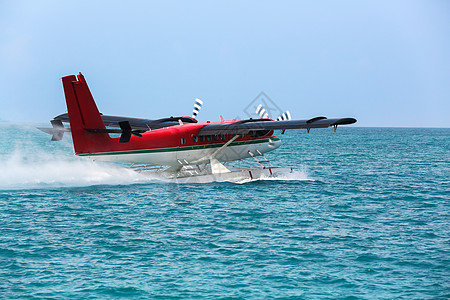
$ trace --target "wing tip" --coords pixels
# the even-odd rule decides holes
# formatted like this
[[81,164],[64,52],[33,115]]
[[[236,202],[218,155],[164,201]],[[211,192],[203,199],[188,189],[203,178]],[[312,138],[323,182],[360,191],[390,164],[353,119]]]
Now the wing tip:
[[338,125],[347,125],[356,123],[358,121],[354,118],[341,118],[343,119],[338,119],[337,121],[332,124],[331,125],[331,126]]

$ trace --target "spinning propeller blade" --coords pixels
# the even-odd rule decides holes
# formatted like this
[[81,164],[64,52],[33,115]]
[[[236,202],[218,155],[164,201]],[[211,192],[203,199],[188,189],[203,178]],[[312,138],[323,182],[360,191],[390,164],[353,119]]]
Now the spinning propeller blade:
[[132,128],[129,122],[130,121],[123,121],[118,123],[122,131],[119,141],[119,143],[126,143],[130,141],[132,135],[140,137],[142,137],[142,136],[139,130],[132,130]]
[[291,115],[289,110],[288,110],[282,114],[279,117],[278,115],[277,121],[284,121],[291,120]]
[[256,109],[256,114],[257,114],[262,118],[269,118],[269,115],[268,114],[262,105],[263,104],[259,104],[257,108]]
[[[256,109],[256,114],[257,114],[262,118],[269,118],[269,115],[261,103],[260,103]],[[286,111],[277,117],[276,121],[284,121],[291,120],[291,115],[289,110]]]
[[61,121],[55,120],[51,120],[51,123],[53,128],[52,141],[57,141],[61,140],[65,131],[64,125],[63,125]]
[[196,98],[195,101],[193,111],[192,118],[196,118],[196,117],[201,109],[202,105],[203,105],[203,101],[198,98]]
[[61,120],[51,120],[52,128],[50,128],[36,127],[40,130],[44,132],[52,135],[52,141],[60,141],[63,137],[64,132],[69,132],[71,131],[70,128],[65,128]]

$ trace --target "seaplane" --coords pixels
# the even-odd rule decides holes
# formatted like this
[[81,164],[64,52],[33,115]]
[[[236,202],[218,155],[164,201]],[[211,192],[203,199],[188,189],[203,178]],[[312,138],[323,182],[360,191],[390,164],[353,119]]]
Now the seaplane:
[[[264,154],[274,150],[281,146],[281,139],[274,134],[274,130],[280,130],[283,135],[285,130],[298,129],[324,128],[333,127],[336,132],[337,126],[356,123],[355,118],[336,118],[330,119],[321,116],[305,120],[292,120],[290,112],[286,111],[275,120],[271,119],[262,104],[257,107],[256,112],[259,117],[239,120],[224,120],[221,115],[219,121],[198,122],[196,118],[204,102],[196,98],[192,116],[170,117],[158,119],[147,119],[106,115],[100,113],[83,74],[79,74],[62,77],[62,83],[68,112],[57,116],[50,121],[52,128],[38,128],[52,136],[52,141],[61,140],[66,132],[71,132],[75,155],[98,161],[124,163],[138,172],[152,172],[166,179],[181,183],[186,182],[240,182],[278,176],[292,172],[292,168],[274,167]],[[239,168],[227,166],[228,162],[240,161],[251,157],[260,165],[256,168]],[[63,123],[68,123],[70,127],[66,127]]]

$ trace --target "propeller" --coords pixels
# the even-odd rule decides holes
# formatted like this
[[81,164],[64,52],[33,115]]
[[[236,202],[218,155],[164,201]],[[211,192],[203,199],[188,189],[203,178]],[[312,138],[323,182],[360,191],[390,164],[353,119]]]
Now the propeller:
[[[262,118],[269,118],[269,115],[261,103],[260,103],[256,109],[256,114],[257,114]],[[276,120],[277,121],[282,121],[291,120],[291,115],[289,110],[286,111],[278,116]]]
[[53,128],[52,141],[57,141],[61,140],[65,131],[65,128],[61,120],[52,120],[50,121],[51,123]]
[[202,105],[203,105],[203,101],[198,98],[196,98],[195,101],[193,111],[192,118],[194,118],[195,119],[201,109]]
[[277,117],[277,121],[282,121],[291,120],[291,115],[289,110],[286,111],[282,114]]
[[52,126],[52,128],[50,128],[36,127],[40,130],[44,132],[52,135],[52,141],[59,141],[63,138],[64,132],[71,132],[70,128],[65,128],[61,120],[55,120],[55,119],[50,121]]
[[119,140],[119,143],[126,143],[130,141],[131,135],[142,137],[142,136],[139,130],[132,130],[132,128],[129,122],[130,121],[123,121],[118,123],[122,131],[122,133]]
[[268,114],[262,105],[263,104],[259,104],[257,108],[256,109],[256,114],[257,114],[262,118],[269,118],[269,115]]

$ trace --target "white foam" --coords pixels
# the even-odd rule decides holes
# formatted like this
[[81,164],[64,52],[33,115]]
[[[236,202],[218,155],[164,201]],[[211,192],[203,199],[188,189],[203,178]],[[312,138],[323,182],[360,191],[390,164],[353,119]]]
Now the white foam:
[[[27,189],[61,187],[75,187],[97,185],[123,185],[150,182],[156,180],[166,182],[165,178],[149,172],[141,174],[127,168],[112,164],[94,162],[85,158],[81,158],[59,151],[52,153],[46,152],[41,149],[36,150],[32,152],[21,149],[15,151],[11,154],[3,157],[0,161],[0,189]],[[295,171],[283,174],[279,174],[275,177],[264,177],[254,180],[245,180],[236,183],[241,184],[257,181],[314,181],[314,179],[309,178],[306,170],[295,170]]]
[[[123,185],[156,181],[163,182],[173,182],[158,174],[150,172],[140,173],[119,165],[98,162],[94,162],[86,158],[77,157],[67,150],[71,148],[71,142],[60,143],[58,147],[51,147],[47,151],[33,143],[17,144],[15,150],[8,155],[0,155],[0,190],[19,189],[28,189],[62,187],[76,187],[96,185]],[[275,177],[264,177],[254,180],[245,180],[236,183],[243,184],[259,180],[284,181],[313,181],[314,179],[309,178],[305,168],[284,174],[279,174]]]
[[61,153],[57,154],[44,152],[41,150],[31,153],[27,153],[22,150],[15,150],[12,154],[3,157],[0,161],[0,189],[29,189],[31,188],[71,186],[87,186],[101,184],[129,184],[148,181],[148,177],[144,177],[138,173],[126,168],[109,164],[99,164],[87,159],[80,158]]
[[280,174],[275,177],[263,177],[262,180],[274,180],[293,181],[314,181],[314,179],[308,177],[308,174],[303,170],[295,170],[290,173]]
[[295,170],[289,173],[277,174],[277,176],[264,176],[257,179],[247,179],[237,182],[239,184],[243,184],[251,182],[260,181],[315,181],[315,179],[309,178],[307,172],[304,170]]
[[[61,187],[73,187],[97,185],[122,185],[155,181],[164,182],[174,182],[157,173],[147,172],[141,174],[122,166],[92,161],[86,158],[77,157],[73,155],[73,147],[70,134],[66,134],[62,141],[54,143],[41,138],[49,138],[32,126],[18,124],[0,127],[2,137],[7,136],[11,131],[19,132],[23,139],[10,139],[6,138],[1,140],[0,149],[5,152],[0,153],[0,190],[17,189],[27,189]],[[279,174],[275,177],[264,177],[256,180],[288,181],[295,181],[314,180],[307,177],[307,169],[302,169],[291,173]],[[251,182],[255,180],[245,180],[241,183]]]

